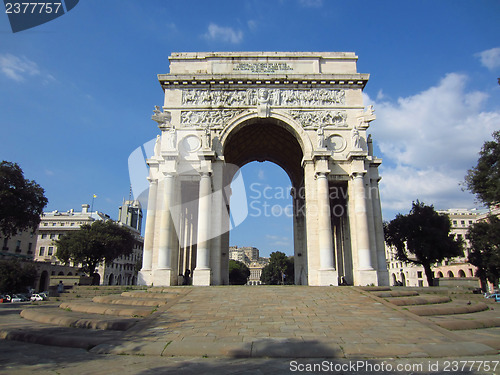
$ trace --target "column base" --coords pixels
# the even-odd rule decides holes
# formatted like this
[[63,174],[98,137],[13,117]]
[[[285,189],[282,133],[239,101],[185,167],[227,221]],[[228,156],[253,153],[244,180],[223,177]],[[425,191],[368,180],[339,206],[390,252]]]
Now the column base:
[[209,286],[210,284],[211,269],[195,269],[193,272],[193,280],[192,285],[197,286]]
[[143,285],[147,286],[152,285],[152,270],[140,270],[138,273],[138,278],[137,285]]
[[362,286],[368,286],[372,285],[377,286],[378,284],[377,270],[360,270],[358,271],[357,272],[357,277],[355,281],[355,285]]
[[152,271],[152,285],[155,286],[168,286],[175,285],[172,281],[172,273],[173,273],[172,269],[157,269]]
[[337,270],[333,269],[321,270],[322,269],[318,270],[318,276],[319,286],[338,286],[338,274]]
[[377,270],[378,286],[390,286],[389,274],[387,270],[379,270],[378,272]]

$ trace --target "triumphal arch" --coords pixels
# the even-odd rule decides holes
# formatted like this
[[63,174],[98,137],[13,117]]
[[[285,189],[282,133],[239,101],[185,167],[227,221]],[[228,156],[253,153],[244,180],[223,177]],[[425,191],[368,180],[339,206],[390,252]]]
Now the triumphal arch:
[[337,285],[344,283],[359,285],[388,285],[381,208],[378,188],[380,159],[373,156],[372,140],[367,130],[371,121],[375,119],[373,108],[363,106],[362,92],[370,76],[356,72],[357,57],[354,53],[276,52],[221,52],[217,53],[175,53],[170,56],[170,74],[160,74],[158,78],[165,95],[163,106],[155,108],[152,118],[157,122],[160,130],[154,148],[154,155],[147,160],[149,167],[149,189],[143,263],[139,276],[141,284],[159,286],[180,285],[187,270],[193,285],[228,285],[229,230],[246,216],[247,204],[243,184],[238,184],[239,168],[252,161],[271,161],[282,167],[291,179],[293,206],[295,283],[305,285]]

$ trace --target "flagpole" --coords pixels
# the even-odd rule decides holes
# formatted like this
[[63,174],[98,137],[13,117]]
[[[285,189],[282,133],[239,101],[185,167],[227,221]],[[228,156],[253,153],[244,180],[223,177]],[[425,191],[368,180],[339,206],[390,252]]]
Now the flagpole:
[[91,216],[93,212],[94,199],[97,197],[94,193],[92,197],[91,212]]

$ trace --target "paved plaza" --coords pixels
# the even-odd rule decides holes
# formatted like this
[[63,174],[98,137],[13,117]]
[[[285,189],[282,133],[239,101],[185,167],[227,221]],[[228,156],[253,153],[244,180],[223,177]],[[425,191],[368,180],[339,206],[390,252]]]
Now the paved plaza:
[[[354,287],[249,286],[243,287],[178,287],[176,296],[150,316],[143,319],[127,331],[115,332],[89,351],[0,340],[0,373],[20,374],[35,370],[41,374],[88,374],[223,373],[253,374],[264,373],[290,373],[301,364],[318,364],[325,360],[339,365],[360,361],[367,364],[431,364],[440,362],[440,367],[447,360],[464,360],[469,359],[499,361],[500,328],[452,332],[439,327],[424,317],[419,317],[370,293]],[[0,331],[19,324],[33,324],[33,330],[44,328],[44,324],[24,321],[13,311],[2,307],[0,317]],[[438,373],[423,367],[419,373]],[[345,373],[372,373],[361,369],[356,372],[343,371]],[[390,373],[410,373],[394,369]],[[294,368],[290,363],[291,359],[297,361]],[[80,335],[76,334],[72,337],[77,340]],[[491,371],[473,373],[496,373]]]

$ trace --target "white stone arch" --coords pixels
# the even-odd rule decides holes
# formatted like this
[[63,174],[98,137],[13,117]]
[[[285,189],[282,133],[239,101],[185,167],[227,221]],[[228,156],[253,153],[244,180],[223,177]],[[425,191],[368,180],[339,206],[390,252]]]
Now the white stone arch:
[[[262,120],[269,119],[275,119],[279,121],[289,128],[284,127],[288,131],[296,138],[302,150],[304,159],[310,159],[312,156],[314,148],[309,136],[307,134],[301,125],[290,116],[285,114],[280,111],[271,111],[269,117],[265,118],[261,118]],[[224,128],[220,135],[220,140],[223,150],[230,135],[242,127],[250,120],[259,119],[258,113],[255,111],[247,111],[233,118]]]

